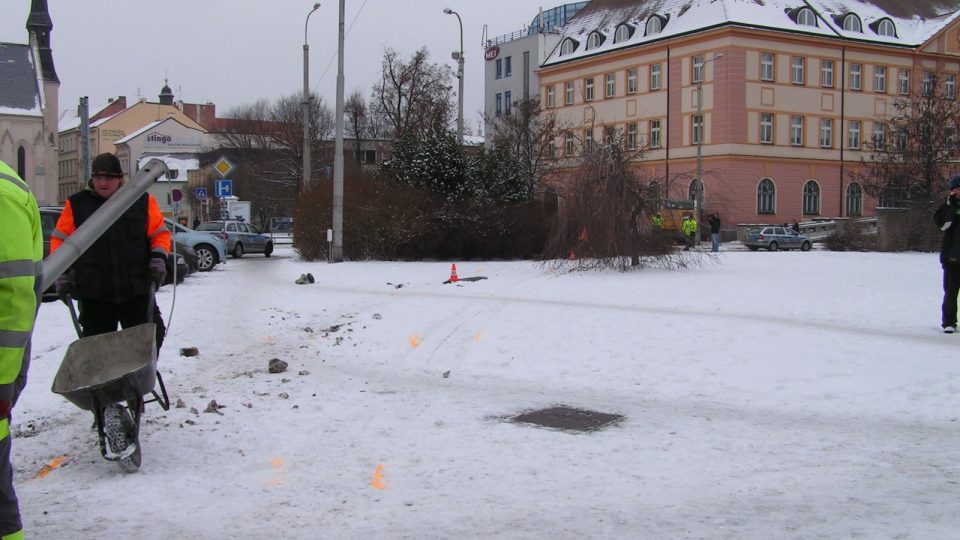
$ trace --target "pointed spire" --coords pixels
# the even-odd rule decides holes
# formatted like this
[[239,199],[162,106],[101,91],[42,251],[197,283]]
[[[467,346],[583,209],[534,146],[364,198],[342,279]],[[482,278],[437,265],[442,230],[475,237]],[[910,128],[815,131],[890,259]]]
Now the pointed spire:
[[171,105],[173,104],[174,95],[171,89],[168,85],[168,81],[165,77],[165,83],[163,87],[159,96],[159,100],[160,104]]
[[31,11],[28,17],[26,28],[31,35],[35,37],[39,48],[40,58],[44,80],[50,82],[59,82],[54,65],[50,43],[50,35],[53,28],[53,24],[47,6],[47,0],[32,0]]

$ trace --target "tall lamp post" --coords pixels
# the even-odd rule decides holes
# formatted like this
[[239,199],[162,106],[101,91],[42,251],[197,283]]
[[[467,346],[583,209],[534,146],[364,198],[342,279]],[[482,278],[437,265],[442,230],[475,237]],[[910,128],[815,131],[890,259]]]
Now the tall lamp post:
[[464,140],[464,118],[463,114],[464,94],[464,62],[463,39],[463,30],[461,17],[457,12],[448,7],[442,11],[446,14],[452,14],[457,16],[460,29],[460,51],[452,53],[452,58],[458,61],[458,69],[457,76],[459,80],[458,105],[458,142],[462,147]]
[[697,90],[697,119],[699,120],[700,130],[696,145],[696,179],[698,183],[697,188],[698,188],[697,199],[695,203],[698,207],[698,228],[703,219],[704,185],[702,181],[702,145],[705,134],[705,124],[702,113],[702,101],[703,83],[706,73],[706,65],[710,62],[723,58],[723,53],[718,53],[710,58],[705,60],[702,65],[702,72],[699,79],[696,84]]
[[310,16],[321,7],[320,2],[314,4],[313,8],[308,14],[305,21],[303,52],[303,93],[301,106],[302,110],[303,134],[303,184],[302,188],[306,188],[309,184],[311,177],[311,159],[309,133],[310,117],[310,102],[309,79],[308,73],[309,67],[309,46],[307,42],[307,29]]

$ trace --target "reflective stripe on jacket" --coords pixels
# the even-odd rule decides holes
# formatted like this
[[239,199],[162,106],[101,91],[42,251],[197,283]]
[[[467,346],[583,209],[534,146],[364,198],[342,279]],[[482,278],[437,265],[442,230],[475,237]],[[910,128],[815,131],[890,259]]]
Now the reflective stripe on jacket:
[[19,389],[15,388],[17,381],[29,366],[29,345],[39,302],[39,287],[41,282],[43,246],[39,212],[37,204],[27,184],[6,163],[0,162],[0,400],[14,401]]

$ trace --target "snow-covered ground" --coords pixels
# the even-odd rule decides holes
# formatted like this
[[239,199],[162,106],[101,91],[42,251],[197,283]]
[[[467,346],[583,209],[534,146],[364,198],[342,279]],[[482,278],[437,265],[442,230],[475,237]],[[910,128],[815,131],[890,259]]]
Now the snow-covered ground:
[[[683,271],[559,273],[528,262],[461,262],[459,277],[486,276],[488,280],[444,285],[450,263],[304,263],[283,246],[271,259],[251,255],[189,278],[177,289],[171,331],[159,361],[172,401],[183,400],[185,408],[148,406],[142,431],[143,467],[129,476],[100,457],[90,415],[50,391],[51,381],[74,331],[63,304],[44,304],[39,315],[30,383],[14,414],[14,462],[26,531],[31,539],[488,538],[732,538],[957,538],[960,520],[960,336],[939,333],[940,271],[935,254],[721,252],[717,261]],[[559,404],[624,415],[622,423],[591,433],[574,433],[507,422],[513,414]],[[284,374],[266,372],[271,357],[290,363]],[[159,303],[169,315],[172,291],[164,287]],[[306,271],[317,278],[313,285],[293,284]],[[199,357],[178,356],[182,347],[198,347]],[[203,412],[212,399],[223,406],[219,414]],[[44,466],[61,456],[63,464],[43,475]]]

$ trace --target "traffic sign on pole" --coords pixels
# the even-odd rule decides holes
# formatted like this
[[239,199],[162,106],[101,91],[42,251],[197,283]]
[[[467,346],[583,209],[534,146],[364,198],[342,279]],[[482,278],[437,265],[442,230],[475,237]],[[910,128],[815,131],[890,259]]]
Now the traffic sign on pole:
[[227,197],[232,196],[232,180],[226,179],[215,181],[215,197]]
[[207,197],[207,189],[204,187],[198,187],[195,191],[195,195],[198,200],[205,200]]
[[213,167],[220,177],[225,179],[234,168],[234,166],[226,157],[222,156],[214,163]]

